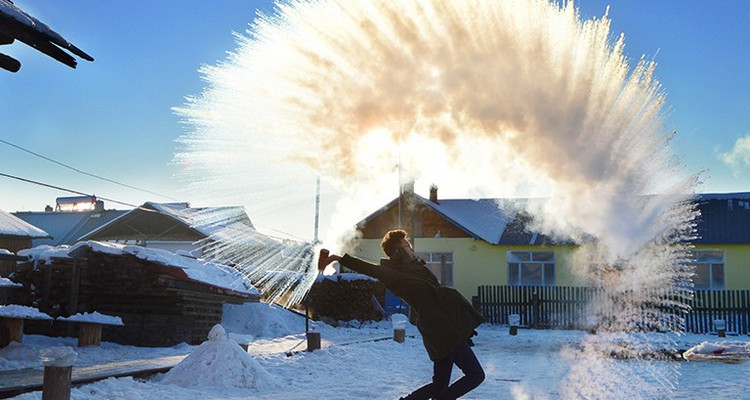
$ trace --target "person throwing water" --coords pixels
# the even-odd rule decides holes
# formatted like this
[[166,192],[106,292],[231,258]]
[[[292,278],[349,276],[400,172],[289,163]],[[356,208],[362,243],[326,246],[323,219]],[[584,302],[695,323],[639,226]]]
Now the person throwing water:
[[[417,257],[411,244],[407,239],[405,230],[391,230],[385,234],[381,242],[382,249],[389,258],[377,265],[347,254],[342,256],[322,253],[319,265],[324,267],[337,260],[344,267],[380,280],[386,288],[409,304],[418,329],[422,336],[425,348],[433,364],[433,374],[432,381],[417,389],[400,400],[456,399],[472,390],[482,383],[485,377],[484,371],[472,349],[471,337],[477,334],[475,329],[483,322],[483,318],[456,289],[441,286],[436,278],[426,266],[424,261]],[[450,385],[451,374],[454,364],[465,374]]]

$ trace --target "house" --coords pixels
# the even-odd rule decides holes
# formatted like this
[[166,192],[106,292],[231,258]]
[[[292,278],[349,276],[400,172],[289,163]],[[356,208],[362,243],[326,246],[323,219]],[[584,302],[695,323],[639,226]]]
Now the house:
[[693,253],[696,270],[696,276],[694,280],[697,288],[704,289],[750,289],[750,192],[743,193],[703,194],[697,199],[700,216],[697,225],[697,239],[693,241],[695,248]]
[[15,264],[20,258],[15,255],[19,250],[26,249],[32,246],[33,240],[49,238],[49,234],[43,230],[36,227],[20,219],[5,211],[0,210],[0,276],[6,276],[13,271]]
[[[495,285],[585,286],[587,282],[575,272],[573,254],[578,246],[571,241],[552,238],[526,228],[532,217],[523,211],[523,200],[497,199],[438,199],[436,186],[431,188],[429,199],[413,193],[413,186],[405,186],[401,195],[357,224],[362,237],[353,243],[351,254],[376,262],[383,256],[379,242],[386,231],[402,226],[414,241],[415,249],[442,284],[454,287],[468,298],[476,294],[480,285]],[[727,194],[702,194],[696,200],[702,216],[697,223],[699,238],[693,243],[696,269],[695,285],[699,289],[750,289],[750,193],[731,193]]]
[[175,252],[188,252],[197,257],[202,256],[206,247],[239,234],[263,236],[256,231],[244,208],[239,206],[219,207],[192,207],[187,203],[163,203],[147,202],[140,207],[133,209],[81,236],[77,240],[93,240],[137,245],[149,248],[157,248]]
[[45,244],[53,246],[72,245],[80,241],[92,240],[137,245],[149,248],[157,248],[175,252],[188,252],[197,257],[202,256],[205,247],[239,233],[260,236],[242,207],[235,206],[225,207],[192,207],[187,203],[166,203],[146,202],[142,206],[129,210],[106,210],[100,200],[92,210],[80,211],[74,207],[71,211],[61,211],[59,198],[55,212],[50,209],[43,212],[18,212],[13,214],[23,220],[50,233],[51,238],[34,239],[31,247]]

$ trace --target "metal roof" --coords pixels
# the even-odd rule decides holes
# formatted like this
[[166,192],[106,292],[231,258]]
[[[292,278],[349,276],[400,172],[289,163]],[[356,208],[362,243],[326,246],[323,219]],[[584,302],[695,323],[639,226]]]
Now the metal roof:
[[13,215],[28,223],[49,233],[51,238],[32,240],[32,246],[36,246],[45,244],[54,246],[65,245],[71,245],[76,243],[77,239],[87,233],[109,222],[127,212],[126,210],[105,210],[101,211],[63,212],[34,212],[26,211],[13,213]]
[[705,245],[716,244],[750,244],[750,192],[742,193],[703,194],[698,197],[698,208],[701,214],[697,222],[697,227],[698,238],[692,243]]

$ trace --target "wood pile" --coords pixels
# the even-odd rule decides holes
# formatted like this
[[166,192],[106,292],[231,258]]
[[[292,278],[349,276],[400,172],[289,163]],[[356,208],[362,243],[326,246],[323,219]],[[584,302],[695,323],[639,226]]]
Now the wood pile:
[[316,319],[331,319],[339,321],[357,320],[361,321],[380,320],[384,317],[378,308],[372,301],[373,295],[382,308],[385,301],[385,286],[379,281],[366,279],[348,280],[341,280],[333,278],[325,278],[315,282],[306,299],[311,318]]
[[[18,290],[19,298],[15,299],[17,303],[33,306],[53,317],[73,315],[77,313],[97,311],[102,314],[121,317],[124,326],[102,326],[101,340],[140,346],[171,346],[181,343],[198,344],[206,340],[209,331],[216,324],[221,322],[224,303],[240,304],[246,302],[259,300],[256,296],[186,279],[180,268],[169,267],[143,260],[130,255],[116,255],[92,252],[88,252],[85,258],[52,258],[49,263],[40,260],[39,265],[23,264],[12,280],[24,284],[25,290]],[[74,324],[66,322],[57,322],[51,326],[28,324],[27,333],[37,333],[55,336],[75,336]]]

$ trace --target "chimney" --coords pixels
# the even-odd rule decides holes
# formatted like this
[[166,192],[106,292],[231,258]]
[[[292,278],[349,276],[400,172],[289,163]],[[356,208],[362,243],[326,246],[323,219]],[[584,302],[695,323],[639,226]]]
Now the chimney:
[[406,231],[409,237],[414,237],[414,215],[416,203],[414,188],[414,180],[409,181],[401,184],[398,205],[398,227]]
[[438,187],[434,184],[430,186],[430,189],[429,200],[434,203],[439,204],[438,199]]

